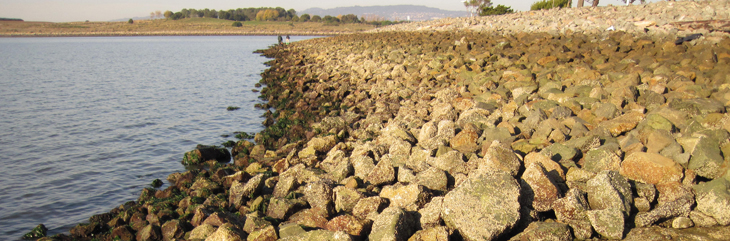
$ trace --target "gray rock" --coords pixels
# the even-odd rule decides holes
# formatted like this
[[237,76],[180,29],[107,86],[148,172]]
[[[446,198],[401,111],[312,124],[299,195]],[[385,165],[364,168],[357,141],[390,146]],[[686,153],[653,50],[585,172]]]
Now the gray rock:
[[449,233],[446,227],[440,226],[436,226],[438,227],[433,227],[417,231],[414,235],[409,238],[408,241],[449,241]]
[[354,171],[354,175],[359,178],[362,179],[366,179],[368,175],[369,174],[370,174],[375,167],[376,166],[373,159],[367,156],[358,156],[352,158],[352,163]]
[[459,230],[459,232],[466,240],[495,239],[508,232],[515,226],[520,218],[519,192],[520,188],[519,184],[508,172],[493,170],[485,173],[472,175],[466,180],[445,196],[443,214],[444,221],[450,228]]
[[562,223],[550,222],[532,222],[525,230],[512,238],[510,240],[518,241],[541,240],[568,241],[572,241],[574,238],[568,225]]
[[284,241],[353,241],[352,237],[346,233],[342,231],[335,232],[327,230],[319,229],[321,230],[315,230],[300,234],[279,239],[279,240]]
[[428,227],[432,227],[440,225],[442,218],[443,203],[444,197],[434,197],[430,202],[425,205],[422,209],[418,210],[420,217],[420,221],[419,223],[421,228],[424,229]]
[[388,203],[387,199],[375,196],[376,197],[369,197],[360,199],[353,208],[352,212],[354,216],[361,219],[365,219],[372,214],[376,214],[382,210],[387,207]]
[[425,205],[431,198],[431,193],[427,189],[420,185],[414,183],[407,185],[403,185],[397,182],[395,185],[383,187],[378,196],[389,199],[391,207],[398,207],[408,211],[416,211]]
[[377,186],[384,185],[392,183],[396,181],[396,175],[395,170],[389,159],[381,158],[380,162],[376,165],[364,180],[365,181]]
[[633,201],[632,190],[628,180],[615,171],[602,171],[587,182],[586,191],[591,209],[596,210],[600,210],[612,208],[622,211],[628,215],[630,213]]
[[370,241],[406,241],[415,231],[415,225],[412,218],[402,209],[395,207],[389,207],[384,210],[374,220],[371,231],[368,237]]
[[573,233],[576,239],[587,239],[592,236],[593,230],[590,222],[585,212],[590,209],[588,202],[585,197],[585,193],[578,189],[570,189],[563,198],[556,200],[553,204],[553,211],[554,209],[558,221],[570,225],[573,230]]
[[587,152],[584,158],[585,163],[583,167],[585,170],[597,173],[603,171],[619,171],[621,167],[621,158],[615,154],[605,149],[595,149]]
[[609,209],[593,210],[587,211],[587,215],[595,231],[605,238],[610,239],[622,239],[625,228],[624,221],[625,223],[625,216],[623,211],[619,209],[613,208],[607,208]]
[[[435,167],[441,170],[454,173],[459,172],[465,172],[466,166],[466,162],[464,162],[464,154],[458,151],[442,146],[436,154],[436,158],[430,158],[426,159],[427,163],[431,166]],[[424,169],[420,171],[425,171]]]
[[417,183],[433,191],[443,192],[447,191],[448,180],[445,172],[435,167],[432,167],[427,170],[419,173],[416,176]]
[[334,210],[333,199],[332,201],[333,195],[332,185],[328,183],[322,182],[314,182],[307,185],[304,191],[304,197],[311,207],[323,210],[327,212],[327,214],[332,214]]
[[244,185],[237,181],[235,181],[229,190],[229,203],[235,207],[238,208],[246,202],[249,198],[254,196],[258,194],[262,190],[266,176],[265,174],[259,174],[248,180],[248,182]]
[[291,215],[298,210],[304,207],[306,203],[300,200],[295,199],[279,198],[271,198],[268,204],[267,208],[266,215],[278,219],[285,220]]
[[353,209],[359,200],[365,196],[356,190],[342,186],[338,186],[333,189],[334,196],[335,210],[337,212],[343,212],[352,213]]
[[479,168],[488,168],[497,170],[501,170],[507,172],[513,176],[517,176],[522,166],[522,164],[520,160],[510,146],[504,144],[492,143],[485,155],[482,162],[479,164]]
[[711,137],[700,137],[693,150],[689,163],[688,168],[696,172],[700,176],[712,179],[717,178],[720,174],[718,171],[725,160],[722,156],[719,145],[719,140]]
[[555,180],[553,176],[549,175],[547,171],[540,163],[531,163],[524,172],[521,178],[521,198],[527,202],[535,211],[542,212],[552,210],[553,202],[562,197],[562,190],[558,187],[557,182],[560,180]]
[[697,196],[696,197],[697,205],[696,210],[701,212],[706,215],[712,217],[721,225],[725,226],[730,224],[730,198],[730,193],[728,190],[730,187],[730,181],[726,180],[723,178],[719,178],[712,181],[693,186]]

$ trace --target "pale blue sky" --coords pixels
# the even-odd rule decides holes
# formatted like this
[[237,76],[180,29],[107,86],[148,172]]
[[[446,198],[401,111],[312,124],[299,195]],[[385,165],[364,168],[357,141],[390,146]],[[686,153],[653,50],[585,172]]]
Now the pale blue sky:
[[[209,0],[205,1],[195,0],[0,0],[0,17],[9,18],[19,18],[29,21],[67,22],[88,20],[93,21],[105,21],[126,18],[148,16],[150,12],[170,10],[174,12],[185,8],[226,10],[238,8],[257,7],[281,7],[301,11],[312,7],[329,8],[354,6],[393,5],[404,4],[423,5],[448,10],[466,10],[461,0],[423,0],[419,1],[409,0],[319,0],[315,1],[293,0]],[[509,6],[518,11],[528,11],[530,5],[537,0],[493,0],[494,5],[501,4]],[[602,0],[602,5],[609,4],[618,5],[623,4],[618,0]]]

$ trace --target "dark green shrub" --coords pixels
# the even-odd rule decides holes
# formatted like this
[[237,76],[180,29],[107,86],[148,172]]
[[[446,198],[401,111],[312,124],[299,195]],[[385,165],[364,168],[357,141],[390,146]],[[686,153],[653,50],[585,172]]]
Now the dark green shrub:
[[232,23],[232,26],[235,27],[242,27],[243,25],[241,22],[237,21],[236,21]]
[[480,10],[479,15],[481,16],[496,15],[500,15],[510,13],[514,13],[514,10],[509,7],[500,4],[495,7],[484,7]]
[[559,8],[568,7],[569,0],[544,0],[533,3],[531,6],[531,10],[539,10],[544,9]]

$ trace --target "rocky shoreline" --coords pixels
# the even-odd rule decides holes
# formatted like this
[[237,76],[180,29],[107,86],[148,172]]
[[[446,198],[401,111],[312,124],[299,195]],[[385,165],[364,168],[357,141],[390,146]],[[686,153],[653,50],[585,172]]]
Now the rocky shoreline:
[[[272,59],[262,77],[261,97],[267,100],[266,129],[254,137],[256,144],[242,139],[229,151],[221,147],[201,146],[185,154],[183,163],[201,168],[169,175],[164,189],[146,188],[136,202],[129,202],[72,229],[70,235],[57,235],[44,240],[239,240],[561,240],[612,239],[641,240],[730,240],[730,113],[730,36],[720,31],[701,30],[635,31],[603,31],[602,27],[564,31],[480,31],[467,27],[424,30],[414,26],[437,26],[436,21],[394,27],[390,30],[307,40],[259,51]],[[636,7],[650,15],[669,4],[688,5],[707,2],[659,3]],[[676,39],[693,33],[704,33],[700,38]],[[483,20],[477,18],[441,20],[455,22]],[[593,11],[589,9],[568,9],[554,12]]]

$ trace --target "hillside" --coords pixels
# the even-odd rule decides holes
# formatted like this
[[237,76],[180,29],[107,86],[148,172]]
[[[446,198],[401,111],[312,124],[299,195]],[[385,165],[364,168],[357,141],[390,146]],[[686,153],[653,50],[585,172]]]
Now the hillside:
[[367,17],[377,16],[389,20],[406,20],[417,21],[431,20],[436,19],[454,17],[462,17],[467,16],[467,11],[451,11],[435,8],[423,6],[409,5],[394,5],[392,6],[364,6],[342,7],[328,9],[316,8],[312,8],[301,11],[299,14],[306,14],[323,16],[328,15],[334,16],[348,14],[354,14],[360,17]]

